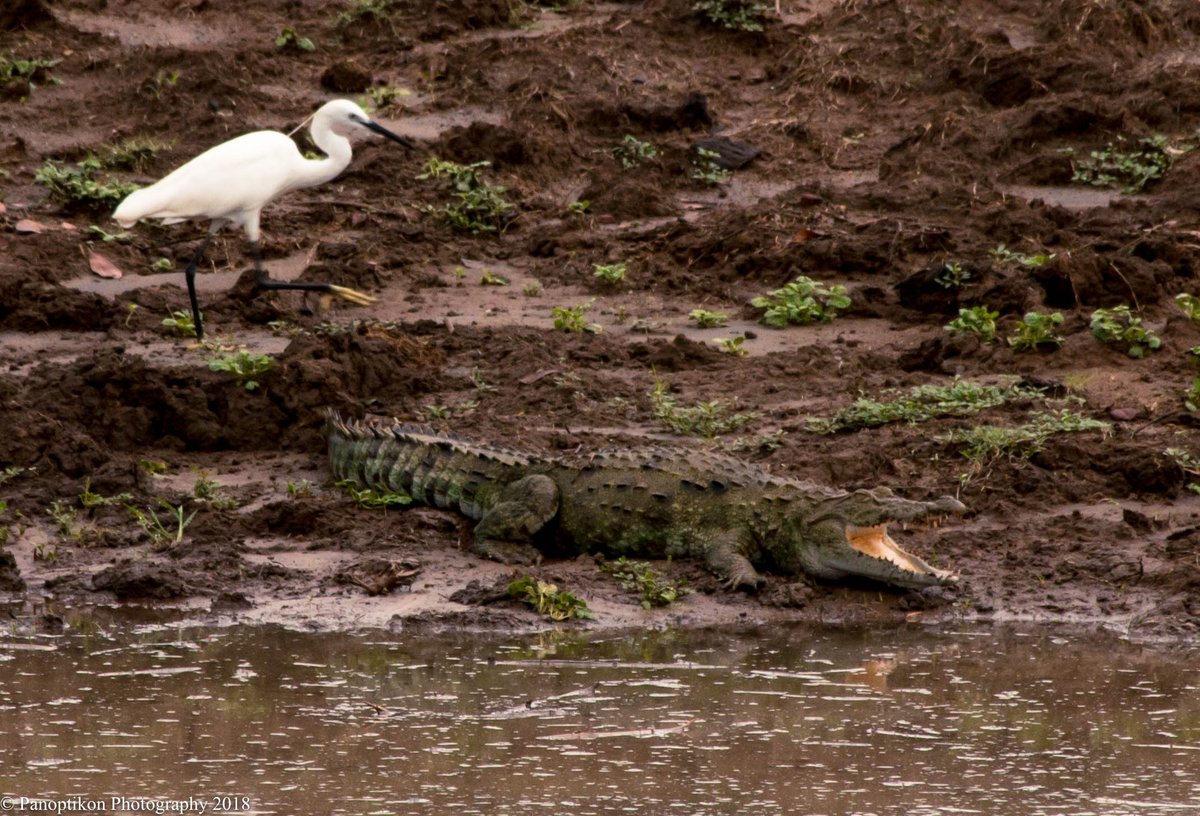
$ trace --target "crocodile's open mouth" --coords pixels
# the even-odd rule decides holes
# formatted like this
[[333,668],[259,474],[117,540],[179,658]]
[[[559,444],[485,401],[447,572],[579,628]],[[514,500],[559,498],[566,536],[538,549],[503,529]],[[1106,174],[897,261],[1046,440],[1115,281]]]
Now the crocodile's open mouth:
[[887,533],[887,523],[866,527],[847,525],[845,529],[847,541],[853,549],[868,556],[887,561],[904,571],[917,575],[930,575],[943,582],[957,581],[958,577],[955,573],[933,567],[918,557],[902,549]]

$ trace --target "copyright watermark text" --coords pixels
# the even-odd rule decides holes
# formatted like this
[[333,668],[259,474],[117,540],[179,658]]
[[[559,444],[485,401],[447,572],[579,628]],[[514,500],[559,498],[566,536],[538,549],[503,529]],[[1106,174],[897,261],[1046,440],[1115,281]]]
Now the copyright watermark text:
[[16,796],[2,796],[0,800],[0,812],[25,813],[94,813],[98,812],[166,814],[171,813],[224,813],[249,811],[251,807],[249,797],[232,796],[192,797],[177,800],[116,796],[104,798],[89,798],[76,796],[57,799]]

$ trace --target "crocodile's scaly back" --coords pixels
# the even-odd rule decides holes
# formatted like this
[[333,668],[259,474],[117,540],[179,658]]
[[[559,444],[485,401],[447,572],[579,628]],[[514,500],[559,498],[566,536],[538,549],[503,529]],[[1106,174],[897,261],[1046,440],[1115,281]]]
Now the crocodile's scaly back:
[[398,423],[388,426],[372,423],[344,420],[334,410],[327,413],[328,452],[334,479],[409,496],[416,503],[459,512],[477,521],[492,504],[499,489],[529,474],[542,461],[533,456],[496,447],[466,442],[438,434],[428,427]]
[[803,571],[823,579],[860,576],[899,586],[915,587],[954,582],[955,574],[934,567],[900,548],[887,534],[887,525],[961,512],[966,508],[949,496],[928,503],[899,498],[886,488],[847,491],[773,475],[763,468],[710,452],[662,448],[598,451],[592,454],[545,457],[462,441],[419,426],[346,421],[330,411],[327,426],[330,461],[335,478],[410,496],[414,502],[458,512],[477,521],[470,547],[478,554],[508,563],[534,563],[547,551],[563,555],[594,552],[635,557],[700,557],[727,585],[755,589],[765,581],[756,569],[763,566],[791,574]]

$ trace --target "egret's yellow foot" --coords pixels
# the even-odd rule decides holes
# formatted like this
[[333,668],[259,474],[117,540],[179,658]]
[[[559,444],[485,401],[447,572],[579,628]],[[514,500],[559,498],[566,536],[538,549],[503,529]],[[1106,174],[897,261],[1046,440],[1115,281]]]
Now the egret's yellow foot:
[[358,305],[369,305],[376,302],[377,298],[352,288],[339,286],[335,285],[331,285],[329,289],[330,293],[342,299]]

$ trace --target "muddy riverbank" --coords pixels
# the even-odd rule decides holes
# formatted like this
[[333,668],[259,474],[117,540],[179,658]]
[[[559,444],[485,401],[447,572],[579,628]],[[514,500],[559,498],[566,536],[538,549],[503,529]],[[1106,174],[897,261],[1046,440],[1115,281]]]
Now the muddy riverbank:
[[[177,605],[201,617],[337,628],[367,626],[525,629],[545,625],[524,606],[495,596],[511,570],[463,552],[464,520],[439,511],[362,509],[329,482],[321,430],[323,409],[423,422],[469,438],[542,452],[662,444],[720,447],[778,472],[847,488],[887,486],[912,499],[957,494],[971,512],[945,527],[902,534],[900,544],[964,577],[957,589],[901,592],[772,576],[760,594],[729,593],[694,563],[654,565],[693,590],[681,603],[648,612],[590,559],[543,564],[535,573],[583,596],[598,616],[586,626],[680,626],[735,622],[1072,621],[1146,638],[1194,638],[1200,621],[1200,436],[1185,398],[1196,377],[1200,329],[1174,298],[1200,292],[1200,136],[1200,13],[1191,2],[942,3],[785,1],[753,33],[706,23],[687,2],[528,4],[501,2],[177,2],[0,2],[0,57],[48,63],[0,84],[0,499],[0,587],[21,614],[78,603]],[[362,98],[382,124],[420,143],[413,153],[373,139],[358,143],[350,168],[330,185],[295,193],[266,210],[264,258],[273,275],[353,285],[379,298],[369,308],[252,291],[246,241],[230,230],[214,242],[199,290],[212,347],[201,348],[162,324],[188,305],[180,271],[204,234],[201,225],[120,229],[108,217],[114,201],[64,201],[34,179],[48,164],[70,171],[91,154],[108,164],[96,181],[148,183],[212,144],[258,127],[289,131],[332,96]],[[835,417],[862,396],[884,404],[960,381],[1007,389],[1008,400],[976,412],[818,433],[812,419]],[[419,179],[433,157],[481,168],[512,207],[468,232],[437,215],[452,200],[437,179]],[[802,275],[846,289],[851,304],[829,322],[773,330],[750,302]],[[1167,169],[1136,192],[1071,182],[1105,148],[1129,162],[1143,139]],[[1094,311],[1128,306],[1162,342],[1137,359],[1092,333]],[[1024,352],[1007,343],[1027,312],[1061,315],[1060,342]],[[208,361],[241,350],[272,358],[253,390]],[[968,458],[966,435],[982,428],[1034,429],[1024,443]],[[965,308],[994,312],[996,340],[944,329]],[[589,332],[556,330],[553,310],[584,306]],[[420,570],[380,596],[367,591],[403,561]],[[725,313],[726,326],[700,328],[694,309]],[[699,417],[722,420],[705,433],[680,432]],[[621,263],[625,277],[610,282],[593,273]]]

